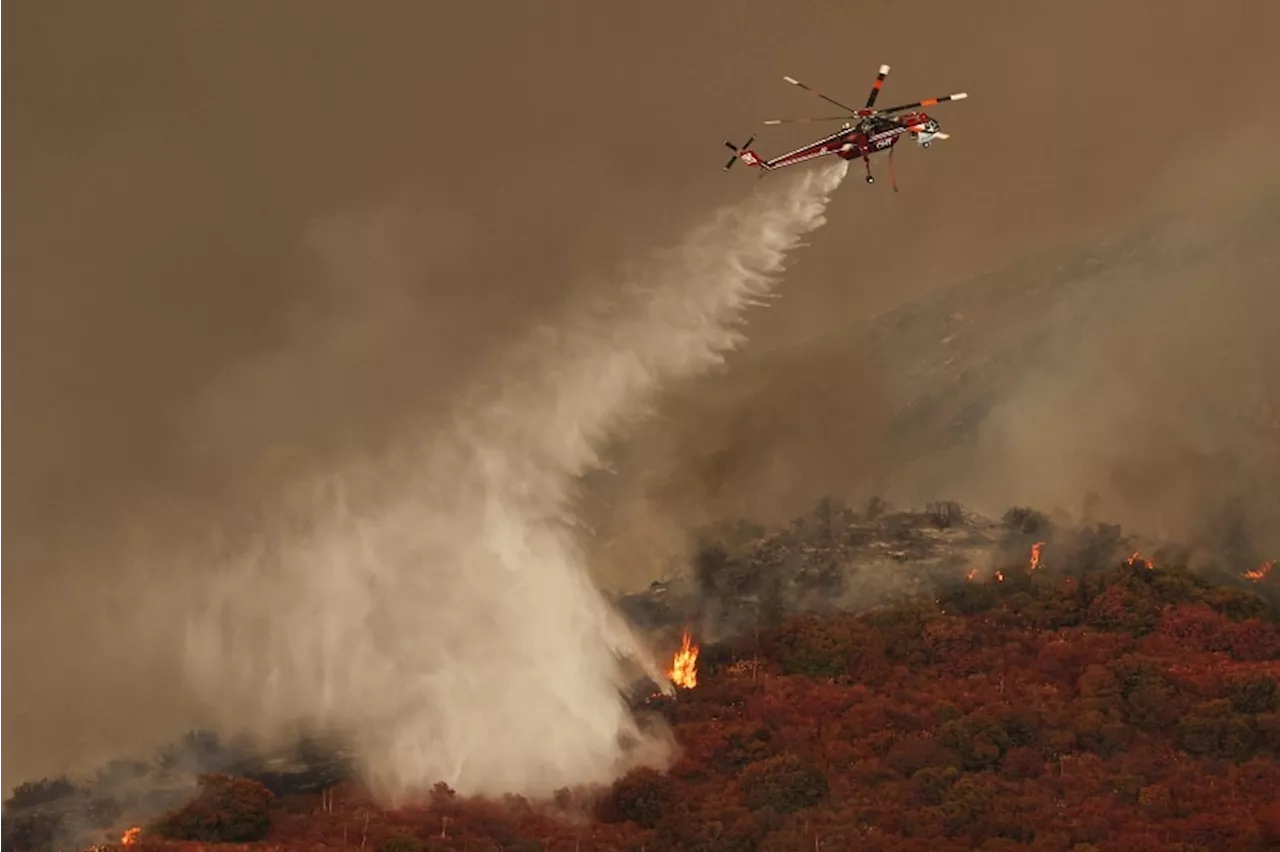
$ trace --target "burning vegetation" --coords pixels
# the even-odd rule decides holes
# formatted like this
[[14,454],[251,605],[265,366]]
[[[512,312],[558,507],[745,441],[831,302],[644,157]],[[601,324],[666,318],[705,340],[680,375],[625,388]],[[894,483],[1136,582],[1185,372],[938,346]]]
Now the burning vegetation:
[[1275,560],[1269,560],[1261,564],[1258,569],[1249,571],[1244,574],[1244,578],[1256,583],[1264,581],[1269,575],[1275,564]]
[[1134,551],[1126,561],[1127,565],[1132,568],[1143,567],[1148,570],[1154,570],[1154,565],[1150,560],[1143,558],[1139,551]]
[[[1027,574],[1035,572],[1041,565],[1042,552],[1046,542],[1040,541],[1032,545],[1027,567]],[[980,568],[973,567],[966,570],[965,575],[965,580],[970,583],[979,579]],[[1004,571],[997,569],[992,574],[992,579],[999,583],[1004,583],[1006,578]]]
[[697,660],[700,647],[692,644],[689,630],[683,631],[681,647],[674,655],[672,665],[667,675],[673,684],[684,689],[694,689],[697,684]]
[[1028,572],[1034,572],[1040,566],[1042,549],[1046,543],[1042,541],[1035,543],[1032,547],[1031,553],[1028,566]]

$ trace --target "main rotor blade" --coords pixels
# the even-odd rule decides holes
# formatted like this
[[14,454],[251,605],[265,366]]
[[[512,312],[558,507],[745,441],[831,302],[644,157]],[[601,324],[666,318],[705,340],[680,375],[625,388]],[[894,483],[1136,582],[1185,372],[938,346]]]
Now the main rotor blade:
[[886,64],[882,64],[879,69],[879,73],[873,85],[865,106],[868,109],[872,108],[884,83],[886,77],[890,70],[890,66]]
[[767,120],[763,122],[766,125],[776,125],[798,123],[805,123],[835,121],[848,121],[858,116],[852,115],[828,117],[800,118],[780,119]]
[[801,88],[845,110],[850,113],[856,113],[855,109],[848,106],[813,89],[792,77],[788,76],[783,76],[784,81]]
[[888,114],[916,108],[926,107],[949,101],[959,100],[967,98],[967,93],[961,92],[942,97],[927,99],[915,102],[892,107],[878,111],[884,114]]

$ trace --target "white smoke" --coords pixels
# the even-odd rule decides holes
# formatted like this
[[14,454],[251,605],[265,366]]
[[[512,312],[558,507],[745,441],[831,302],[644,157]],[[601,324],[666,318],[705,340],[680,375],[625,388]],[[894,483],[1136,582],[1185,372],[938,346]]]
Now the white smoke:
[[[545,329],[491,367],[489,384],[461,405],[450,429],[400,457],[341,472],[277,512],[271,532],[227,562],[188,624],[185,661],[192,682],[229,722],[255,720],[261,730],[299,719],[344,729],[354,737],[367,779],[392,801],[442,780],[463,793],[545,795],[565,785],[609,781],[636,760],[660,763],[668,751],[665,740],[637,731],[617,690],[626,679],[621,660],[631,657],[661,681],[661,673],[591,581],[575,533],[574,497],[579,477],[601,463],[602,447],[647,409],[665,381],[707,370],[743,340],[737,327],[744,309],[766,295],[803,235],[821,226],[829,197],[848,169],[842,164],[769,182],[739,206],[721,211],[679,246],[655,253],[606,299],[575,310],[557,327]],[[624,754],[624,739],[642,746]]]

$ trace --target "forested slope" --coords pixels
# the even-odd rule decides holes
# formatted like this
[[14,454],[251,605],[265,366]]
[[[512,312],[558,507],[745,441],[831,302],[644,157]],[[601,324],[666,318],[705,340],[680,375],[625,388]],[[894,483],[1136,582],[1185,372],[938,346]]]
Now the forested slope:
[[[638,714],[670,723],[683,753],[669,771],[635,770],[608,789],[562,791],[553,802],[464,801],[442,786],[418,806],[391,812],[375,807],[350,780],[301,795],[274,783],[282,795],[273,799],[256,781],[211,776],[201,800],[144,828],[132,845],[255,838],[263,849],[342,847],[408,852],[418,849],[685,850],[910,849],[1165,850],[1265,849],[1280,841],[1280,763],[1280,635],[1274,603],[1277,585],[1268,565],[1217,585],[1177,564],[1176,550],[1115,557],[1115,530],[1097,528],[1073,541],[1110,541],[1112,547],[1080,547],[1056,565],[1047,546],[1033,547],[1027,559],[1004,546],[1004,564],[931,584],[934,591],[868,610],[772,611],[746,588],[753,627],[727,606],[718,611],[737,626],[730,637],[698,648],[696,686],[638,702]],[[706,547],[701,564],[715,578],[761,570],[760,553],[797,540],[799,522],[789,533]],[[6,848],[33,849],[41,840],[32,825],[11,818],[21,800],[8,802]],[[1036,515],[1014,512],[1005,520],[1015,538]],[[934,527],[946,526],[946,513],[934,507]],[[804,575],[804,563],[775,559]]]

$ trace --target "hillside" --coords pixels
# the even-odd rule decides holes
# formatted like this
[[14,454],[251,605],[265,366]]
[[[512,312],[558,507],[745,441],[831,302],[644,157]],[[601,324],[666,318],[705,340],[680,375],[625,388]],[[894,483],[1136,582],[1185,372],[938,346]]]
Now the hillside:
[[[640,688],[634,707],[643,718],[668,721],[683,752],[670,771],[636,770],[606,790],[566,790],[547,803],[462,801],[444,787],[416,806],[388,813],[368,803],[341,764],[317,750],[292,768],[231,761],[232,748],[194,739],[167,759],[258,779],[279,794],[271,804],[253,781],[213,780],[203,803],[130,839],[141,848],[160,844],[160,832],[200,839],[260,837],[261,849],[366,848],[394,852],[422,849],[636,850],[945,849],[1249,850],[1280,841],[1280,813],[1272,793],[1280,783],[1280,651],[1276,578],[1265,565],[1250,576],[1207,580],[1187,570],[1176,547],[1157,548],[1148,560],[1116,527],[1061,528],[1037,512],[1014,510],[997,523],[940,503],[924,513],[896,512],[878,502],[857,512],[826,501],[813,513],[775,531],[743,524],[708,532],[694,576],[621,600],[626,614],[675,649],[686,626],[694,628],[696,684],[667,699]],[[119,839],[130,803],[103,804],[103,792],[121,787],[100,777],[97,791],[54,782],[27,786],[6,804],[5,849],[49,848],[54,803],[99,804],[94,837]],[[873,599],[859,597],[859,573],[901,574]]]

